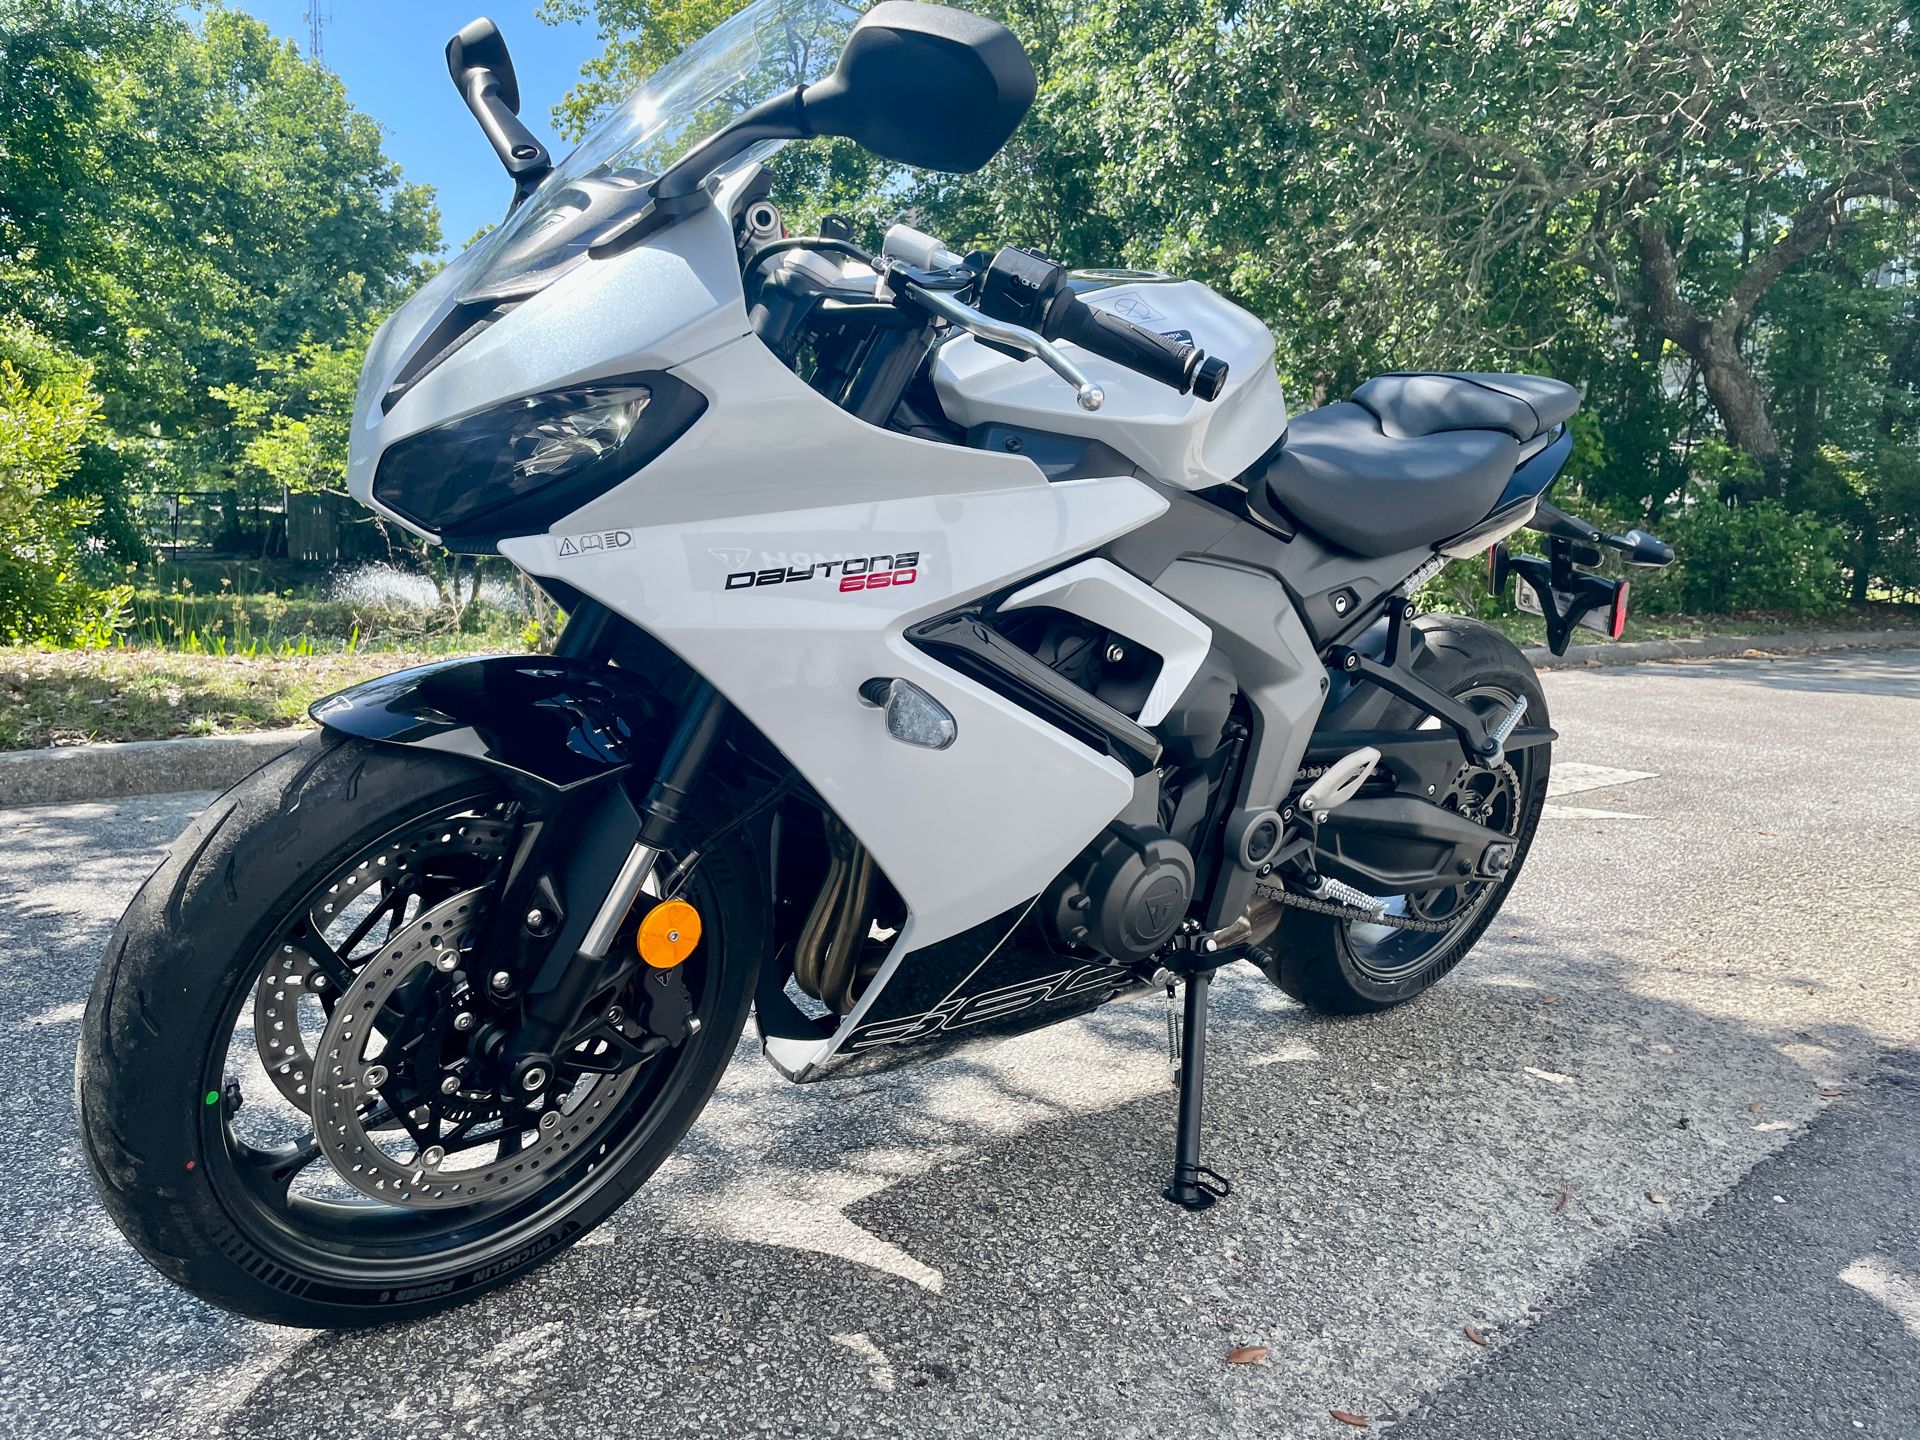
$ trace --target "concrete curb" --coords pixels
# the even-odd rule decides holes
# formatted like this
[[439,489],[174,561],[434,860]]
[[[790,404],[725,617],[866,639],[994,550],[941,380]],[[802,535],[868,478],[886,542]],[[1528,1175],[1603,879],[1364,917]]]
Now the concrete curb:
[[1564,657],[1555,657],[1543,646],[1527,647],[1521,652],[1539,670],[1595,666],[1614,666],[1653,661],[1745,657],[1750,650],[1770,656],[1789,656],[1841,650],[1887,650],[1920,647],[1920,629],[1872,631],[1799,631],[1747,636],[1726,636],[1571,646]]
[[[140,795],[225,789],[310,733],[300,728],[223,736],[59,747],[0,753],[0,809],[101,800]],[[1538,669],[1623,665],[1651,661],[1740,657],[1753,650],[1776,656],[1839,650],[1889,650],[1920,646],[1920,630],[1853,631],[1804,632],[1573,646],[1564,657],[1554,657],[1543,647],[1529,647],[1522,652]]]
[[203,790],[223,790],[310,733],[306,727],[221,736],[57,747],[0,753],[0,808],[70,803],[142,795]]

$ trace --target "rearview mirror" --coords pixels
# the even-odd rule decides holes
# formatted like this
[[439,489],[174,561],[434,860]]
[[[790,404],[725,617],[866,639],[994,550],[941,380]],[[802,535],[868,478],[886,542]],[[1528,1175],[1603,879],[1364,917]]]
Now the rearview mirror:
[[1024,117],[1037,91],[1036,73],[1015,35],[993,19],[918,0],[881,0],[852,27],[834,71],[819,83],[782,92],[747,110],[682,156],[654,182],[650,206],[602,236],[589,253],[602,258],[638,241],[654,227],[704,201],[701,184],[719,166],[757,142],[824,136],[849,138],[881,158],[916,167],[953,172],[976,171],[999,151]]
[[1029,109],[1038,87],[1034,69],[1015,35],[995,20],[944,6],[908,0],[881,0],[852,29],[833,74],[802,93],[803,120],[809,133],[849,138],[881,158],[917,167],[957,173],[978,170],[1006,143]]
[[507,109],[516,115],[520,108],[520,98],[511,56],[503,36],[491,18],[481,17],[467,24],[448,41],[446,52],[449,69],[456,86],[465,94],[468,74],[475,71],[488,71]]
[[492,20],[483,17],[468,23],[449,40],[446,49],[448,72],[516,187],[516,204],[539,184],[552,167],[549,153],[518,118],[520,99],[512,61],[504,38]]

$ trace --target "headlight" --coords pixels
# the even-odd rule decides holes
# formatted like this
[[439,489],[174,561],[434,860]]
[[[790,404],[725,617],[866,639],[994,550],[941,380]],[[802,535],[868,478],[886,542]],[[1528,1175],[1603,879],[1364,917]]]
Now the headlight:
[[398,515],[442,537],[451,549],[487,550],[508,536],[540,532],[636,472],[685,432],[706,406],[701,393],[670,375],[653,373],[609,379],[520,398],[413,435],[391,446],[381,457],[372,489],[374,498]]

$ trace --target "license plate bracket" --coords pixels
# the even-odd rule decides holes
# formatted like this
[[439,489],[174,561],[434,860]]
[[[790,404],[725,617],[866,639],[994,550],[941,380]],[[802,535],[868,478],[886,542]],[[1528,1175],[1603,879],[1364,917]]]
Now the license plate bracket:
[[1575,568],[1573,544],[1557,537],[1551,540],[1549,557],[1512,555],[1503,542],[1489,552],[1490,583],[1496,596],[1504,592],[1509,576],[1516,580],[1514,602],[1518,610],[1541,617],[1545,623],[1549,648],[1557,656],[1566,653],[1574,629],[1584,629],[1616,641],[1621,637],[1627,616],[1630,585],[1625,579],[1615,580]]

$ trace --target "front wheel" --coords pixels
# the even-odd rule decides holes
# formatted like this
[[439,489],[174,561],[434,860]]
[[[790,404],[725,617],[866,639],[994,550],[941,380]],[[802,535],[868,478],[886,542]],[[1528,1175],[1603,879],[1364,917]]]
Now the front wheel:
[[[1388,898],[1388,923],[1377,924],[1289,908],[1267,946],[1267,973],[1282,989],[1314,1010],[1330,1013],[1378,1012],[1409,1000],[1437,982],[1463,960],[1501,908],[1528,855],[1545,804],[1550,765],[1550,745],[1525,747],[1491,770],[1463,762],[1447,793],[1433,799],[1515,839],[1511,868],[1497,880],[1475,881],[1444,890]],[[1434,613],[1416,621],[1424,646],[1414,665],[1421,677],[1480,713],[1501,713],[1525,697],[1527,725],[1549,724],[1546,700],[1533,668],[1505,636],[1478,621]],[[1431,727],[1440,723],[1399,701],[1380,722],[1385,729]]]
[[[686,891],[705,923],[697,949],[673,971],[642,970],[607,1000],[608,1023],[638,1038],[661,1006],[685,1038],[621,1069],[601,1058],[621,1047],[615,1032],[560,1055],[544,1084],[527,1092],[485,1084],[482,1046],[511,1022],[512,1006],[469,963],[519,828],[518,804],[483,772],[454,760],[317,735],[228,791],[176,844],[117,926],[85,1016],[76,1074],[83,1147],[108,1214],[148,1260],[175,1282],[225,1309],[275,1323],[331,1329],[407,1319],[469,1298],[551,1258],[617,1209],[668,1155],[714,1091],[745,1022],[766,921],[744,847],[721,845],[698,862]],[[642,902],[622,936],[629,955]]]

